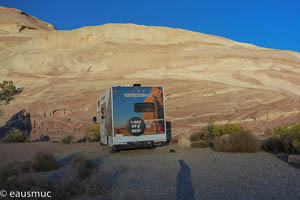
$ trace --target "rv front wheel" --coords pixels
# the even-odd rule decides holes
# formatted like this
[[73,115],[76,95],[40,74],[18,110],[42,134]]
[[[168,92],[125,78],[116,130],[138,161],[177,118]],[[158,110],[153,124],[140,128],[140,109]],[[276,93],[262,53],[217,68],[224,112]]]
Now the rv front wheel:
[[109,146],[110,153],[116,153],[117,151],[117,147],[115,146],[111,146],[110,148]]

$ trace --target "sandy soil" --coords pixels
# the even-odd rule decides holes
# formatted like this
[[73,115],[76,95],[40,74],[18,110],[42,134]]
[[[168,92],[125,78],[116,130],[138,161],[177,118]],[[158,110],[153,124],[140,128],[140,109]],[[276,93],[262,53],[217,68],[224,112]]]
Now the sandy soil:
[[[223,153],[215,152],[208,148],[204,149],[196,149],[184,148],[173,145],[161,147],[152,150],[146,149],[122,151],[115,154],[110,154],[105,147],[101,146],[97,143],[64,145],[65,144],[37,143],[30,144],[0,144],[0,160],[4,163],[14,161],[25,161],[30,160],[36,151],[42,150],[55,152],[62,164],[66,164],[70,163],[70,159],[82,154],[94,160],[97,160],[98,166],[105,174],[104,179],[109,186],[109,192],[96,199],[213,199],[295,199],[299,199],[300,193],[299,189],[300,185],[299,179],[300,175],[300,170],[277,158],[275,155],[264,152],[252,153]],[[169,153],[169,149],[174,149],[176,153]]]

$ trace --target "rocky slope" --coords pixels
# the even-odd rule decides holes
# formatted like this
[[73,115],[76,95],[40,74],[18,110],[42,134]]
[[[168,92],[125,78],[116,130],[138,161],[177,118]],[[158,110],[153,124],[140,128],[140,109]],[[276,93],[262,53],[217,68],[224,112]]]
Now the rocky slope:
[[79,136],[83,134],[87,127],[91,125],[91,120],[95,113],[97,96],[112,85],[126,85],[136,83],[152,86],[160,85],[164,86],[166,94],[166,118],[171,122],[173,135],[188,134],[196,130],[207,123],[209,116],[216,116],[218,122],[235,121],[241,122],[258,132],[262,132],[265,128],[300,119],[300,54],[296,52],[262,48],[249,44],[240,43],[220,37],[185,30],[162,27],[150,27],[131,24],[106,24],[101,26],[85,27],[69,31],[58,31],[51,25],[41,21],[15,9],[2,8],[0,10],[0,80],[13,80],[18,87],[24,87],[23,93],[17,95],[15,101],[6,106],[1,106],[0,121],[1,126],[13,115],[24,108],[30,113],[32,125],[32,134],[33,138],[48,134],[53,140],[64,134],[71,132]]

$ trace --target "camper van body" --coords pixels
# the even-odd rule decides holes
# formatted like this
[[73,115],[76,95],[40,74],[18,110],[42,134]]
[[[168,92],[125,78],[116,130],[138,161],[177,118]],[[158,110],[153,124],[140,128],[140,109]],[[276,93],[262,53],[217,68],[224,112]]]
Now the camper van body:
[[122,149],[140,147],[151,147],[155,145],[162,144],[167,141],[166,132],[166,126],[164,104],[164,91],[162,87],[152,87],[130,86],[115,86],[117,87],[112,87],[103,93],[99,98],[97,104],[97,113],[99,113],[100,121],[100,142],[109,146],[112,152]]

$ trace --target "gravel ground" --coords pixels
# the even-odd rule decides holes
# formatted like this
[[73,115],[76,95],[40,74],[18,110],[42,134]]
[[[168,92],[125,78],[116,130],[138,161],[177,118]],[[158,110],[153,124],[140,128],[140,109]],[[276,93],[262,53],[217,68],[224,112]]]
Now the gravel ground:
[[[0,144],[0,159],[3,160],[15,158],[19,161],[24,161],[32,156],[19,156],[22,154],[31,154],[38,149],[53,150],[59,157],[61,162],[67,164],[77,153],[83,153],[99,162],[99,167],[105,174],[105,178],[110,190],[103,198],[92,198],[95,199],[129,199],[133,200],[138,199],[148,200],[163,199],[167,200],[180,199],[256,199],[281,199],[300,200],[300,170],[277,158],[275,155],[264,152],[260,152],[251,154],[245,153],[223,153],[215,152],[208,148],[204,149],[188,149],[173,145],[151,149],[121,151],[115,154],[109,154],[106,148],[95,143],[91,144],[74,144],[70,145],[56,144],[26,144],[28,148],[15,148],[9,156],[5,153],[12,149],[15,144]],[[169,153],[169,149],[174,149],[176,153]],[[20,149],[19,154],[17,149]]]

